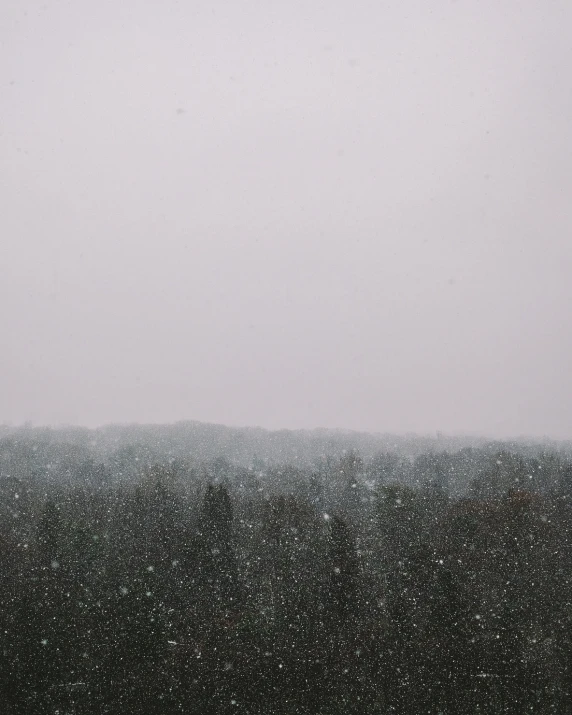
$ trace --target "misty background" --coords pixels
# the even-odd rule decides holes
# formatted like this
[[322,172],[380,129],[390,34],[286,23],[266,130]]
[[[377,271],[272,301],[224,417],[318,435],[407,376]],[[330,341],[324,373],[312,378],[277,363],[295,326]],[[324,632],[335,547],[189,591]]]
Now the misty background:
[[98,425],[108,422],[166,422],[188,419],[272,428],[338,427],[358,430],[475,433],[500,437],[521,434],[568,438],[572,430],[571,230],[572,5],[564,1],[444,2],[163,2],[0,2],[0,422]]

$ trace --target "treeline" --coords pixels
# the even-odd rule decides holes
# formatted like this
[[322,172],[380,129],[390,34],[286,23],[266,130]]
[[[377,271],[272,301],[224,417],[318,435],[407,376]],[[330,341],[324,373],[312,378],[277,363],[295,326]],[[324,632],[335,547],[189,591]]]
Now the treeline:
[[[14,445],[5,444],[0,489],[0,702],[6,715],[57,713],[113,714],[228,713],[323,715],[358,714],[572,713],[572,464],[561,455],[469,450],[466,454],[429,453],[410,460],[389,452],[364,461],[354,451],[309,467],[263,465],[247,469],[222,459],[206,463],[120,464],[131,478],[120,480],[109,464],[83,462],[57,468],[58,480],[39,471],[25,476]],[[448,483],[461,464],[472,475],[464,497],[452,497]]]
[[116,483],[139,479],[142,466],[176,461],[187,466],[197,466],[223,459],[243,468],[253,468],[258,472],[285,464],[305,470],[311,469],[328,459],[336,459],[351,451],[358,452],[368,467],[378,454],[391,454],[400,461],[395,479],[403,482],[419,477],[412,468],[413,462],[428,455],[450,455],[449,488],[454,495],[461,495],[486,463],[485,456],[491,458],[499,451],[503,450],[529,458],[556,454],[567,459],[572,458],[572,442],[565,442],[513,440],[509,442],[495,442],[481,438],[441,435],[428,436],[377,434],[332,430],[289,430],[271,431],[258,428],[232,428],[228,426],[195,422],[180,422],[166,425],[110,425],[94,429],[75,427],[12,427],[0,424],[0,472],[18,476],[54,479],[58,481],[89,479],[94,465],[104,465],[110,478]]

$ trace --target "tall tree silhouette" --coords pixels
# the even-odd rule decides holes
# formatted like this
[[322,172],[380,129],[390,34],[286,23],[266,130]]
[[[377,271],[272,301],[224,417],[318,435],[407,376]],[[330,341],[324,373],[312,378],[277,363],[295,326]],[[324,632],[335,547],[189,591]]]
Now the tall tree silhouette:
[[215,486],[209,485],[204,497],[200,517],[201,561],[202,584],[206,587],[205,594],[210,602],[210,609],[229,614],[238,608],[240,593],[236,560],[232,543],[232,530],[233,512],[231,500],[227,488],[222,485]]
[[54,502],[50,500],[46,504],[37,529],[37,539],[39,555],[42,567],[43,566],[59,563],[62,534],[62,522],[59,508]]
[[345,521],[338,517],[333,517],[330,532],[329,559],[331,567],[325,600],[325,613],[339,623],[345,622],[350,615],[356,611],[357,607],[356,599],[358,588],[359,565],[354,540]]

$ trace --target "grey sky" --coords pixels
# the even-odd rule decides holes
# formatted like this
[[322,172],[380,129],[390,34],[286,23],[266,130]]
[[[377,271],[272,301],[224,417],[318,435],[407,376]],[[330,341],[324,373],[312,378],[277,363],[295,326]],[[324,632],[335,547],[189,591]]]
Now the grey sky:
[[272,427],[326,426],[389,431],[434,431],[572,436],[572,41],[572,2],[547,0],[255,2],[0,1],[0,331],[0,421],[97,424],[110,421],[170,421],[184,418]]

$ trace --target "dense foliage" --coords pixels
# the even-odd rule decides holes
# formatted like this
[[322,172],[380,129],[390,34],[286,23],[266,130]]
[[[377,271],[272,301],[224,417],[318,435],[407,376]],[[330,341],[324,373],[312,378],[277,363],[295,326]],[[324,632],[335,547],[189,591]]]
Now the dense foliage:
[[292,465],[283,465],[253,456],[250,464],[224,458],[205,460],[162,455],[157,463],[141,456],[141,445],[95,453],[84,446],[31,434],[7,435],[0,443],[0,699],[3,714],[83,713],[90,714],[250,713],[255,714],[418,713],[572,713],[572,463],[565,452],[523,445],[520,449],[489,445],[413,454],[390,450],[365,457],[352,450]]

